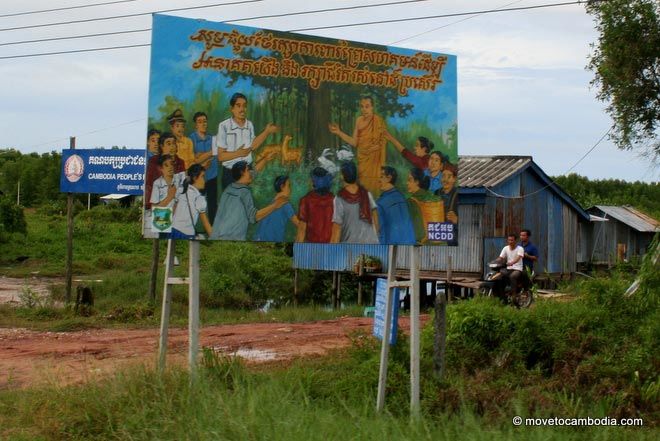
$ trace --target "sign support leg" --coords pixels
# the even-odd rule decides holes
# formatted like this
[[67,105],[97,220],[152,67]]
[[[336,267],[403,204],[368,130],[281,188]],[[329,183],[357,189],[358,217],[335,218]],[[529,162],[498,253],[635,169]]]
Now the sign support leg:
[[388,252],[388,290],[386,300],[386,308],[384,322],[384,329],[381,350],[378,391],[376,409],[378,413],[383,410],[385,401],[387,375],[390,340],[391,319],[393,307],[393,301],[398,301],[398,299],[392,299],[392,293],[393,291],[392,284],[395,280],[396,261],[397,249],[396,245],[390,245]]
[[172,294],[172,285],[168,281],[173,275],[175,248],[175,240],[169,239],[167,243],[167,249],[165,269],[165,278],[163,290],[163,296],[161,316],[161,321],[158,358],[158,370],[162,373],[165,367],[167,348],[169,320]]
[[196,372],[199,341],[199,281],[200,269],[199,265],[200,255],[200,245],[198,240],[193,240],[189,242],[189,358],[189,365],[191,376],[194,379]]

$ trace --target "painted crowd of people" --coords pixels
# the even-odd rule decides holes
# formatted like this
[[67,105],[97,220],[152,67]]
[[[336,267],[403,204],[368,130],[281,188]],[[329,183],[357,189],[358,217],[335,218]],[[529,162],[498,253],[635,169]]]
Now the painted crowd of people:
[[[162,210],[171,211],[171,221],[167,230],[170,238],[193,239],[200,233],[211,239],[228,240],[247,240],[250,224],[257,224],[250,240],[283,242],[290,223],[295,229],[295,242],[340,243],[420,244],[438,242],[452,243],[456,237],[457,212],[456,167],[424,136],[418,137],[411,152],[388,131],[385,121],[375,113],[372,97],[360,98],[360,111],[352,135],[345,134],[337,124],[329,123],[329,131],[354,148],[357,162],[343,161],[339,167],[340,190],[333,194],[335,175],[325,167],[314,167],[310,172],[311,190],[300,199],[297,213],[291,201],[292,183],[287,175],[277,176],[271,184],[275,195],[264,207],[256,207],[251,187],[254,177],[273,157],[274,153],[255,152],[269,136],[280,129],[271,123],[257,135],[251,121],[247,119],[247,97],[237,92],[229,99],[231,117],[221,122],[215,136],[208,134],[208,116],[201,111],[193,115],[195,131],[185,136],[186,121],[181,110],[174,111],[168,118],[170,132],[149,131],[147,138],[148,158],[145,187],[145,235],[153,237],[164,234],[155,226]],[[406,181],[407,197],[396,187],[399,177],[396,168],[387,164],[386,147],[389,141],[411,165]],[[433,240],[429,234],[430,225],[450,226],[451,240]]]

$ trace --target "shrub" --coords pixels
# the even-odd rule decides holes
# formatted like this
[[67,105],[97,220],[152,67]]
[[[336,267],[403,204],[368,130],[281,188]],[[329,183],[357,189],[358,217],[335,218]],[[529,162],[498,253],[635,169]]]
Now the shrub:
[[27,234],[27,226],[22,207],[17,206],[13,201],[6,197],[0,197],[0,243],[6,243],[9,239],[9,235],[12,233],[16,233]]

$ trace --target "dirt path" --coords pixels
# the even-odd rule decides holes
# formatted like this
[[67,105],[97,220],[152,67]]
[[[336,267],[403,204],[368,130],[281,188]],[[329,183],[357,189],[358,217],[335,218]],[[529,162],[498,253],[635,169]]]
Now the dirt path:
[[[100,375],[107,375],[129,365],[143,364],[149,367],[155,366],[158,342],[158,329],[120,330],[93,330],[61,333],[32,331],[24,329],[0,329],[0,389],[27,387],[46,381],[53,381],[59,384],[69,384],[88,380]],[[200,346],[212,348],[222,354],[238,356],[251,363],[284,362],[292,359],[326,354],[332,350],[349,346],[351,334],[358,330],[370,334],[374,319],[366,318],[344,317],[339,319],[304,323],[262,323],[210,326],[202,328],[200,334]],[[168,346],[168,365],[173,363],[185,365],[188,345],[187,329],[176,328],[170,330]],[[399,323],[403,329],[409,329],[408,317],[402,317]]]

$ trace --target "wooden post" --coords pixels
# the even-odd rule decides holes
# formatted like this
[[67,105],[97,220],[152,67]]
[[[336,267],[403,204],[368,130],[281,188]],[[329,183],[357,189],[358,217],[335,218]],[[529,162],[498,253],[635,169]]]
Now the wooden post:
[[358,306],[362,306],[363,302],[363,290],[362,281],[360,280],[358,280],[358,287],[357,300]]
[[390,244],[388,251],[388,289],[386,301],[386,308],[384,322],[384,336],[382,341],[379,374],[379,379],[376,408],[377,412],[381,412],[384,408],[388,366],[389,344],[390,331],[391,327],[391,319],[394,301],[398,301],[398,299],[392,299],[392,290],[391,285],[395,280],[395,270],[397,247]]
[[452,256],[448,256],[447,277],[447,289],[448,301],[452,302],[453,298],[452,277]]
[[199,265],[200,259],[200,245],[198,240],[191,240],[189,243],[189,358],[189,366],[191,377],[191,381],[195,379],[197,367],[197,359],[199,344],[199,283],[200,269]]
[[419,246],[411,246],[410,265],[411,299],[410,322],[410,376],[411,385],[410,400],[410,404],[411,418],[417,418],[420,414],[420,289],[419,270],[420,250]]
[[332,275],[333,276],[332,283],[332,304],[333,310],[336,309],[336,305],[337,287],[337,272],[333,270]]
[[152,246],[152,251],[151,272],[149,290],[149,297],[152,303],[155,303],[156,299],[156,290],[158,270],[159,260],[159,248],[160,246],[158,238],[154,238]]
[[[66,285],[65,296],[65,301],[68,305],[71,301],[72,295],[72,270],[73,248],[73,194],[68,192],[67,199],[67,252],[65,266],[65,281]],[[75,137],[70,137],[70,149],[75,149]]]
[[298,269],[294,267],[294,295],[293,302],[294,306],[298,307]]
[[447,288],[443,294],[438,293],[436,288],[436,295],[434,309],[434,351],[433,355],[434,373],[436,379],[440,380],[442,377],[444,372],[444,368],[446,344],[446,300]]
[[341,309],[341,272],[337,272],[337,283],[336,302],[336,309]]

